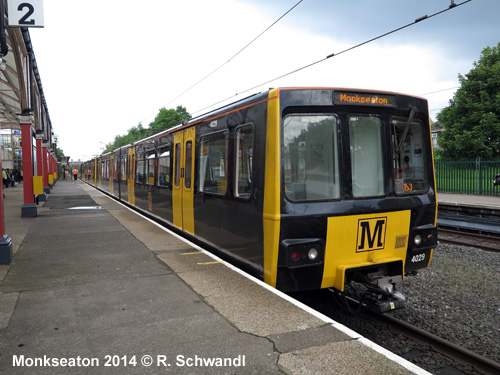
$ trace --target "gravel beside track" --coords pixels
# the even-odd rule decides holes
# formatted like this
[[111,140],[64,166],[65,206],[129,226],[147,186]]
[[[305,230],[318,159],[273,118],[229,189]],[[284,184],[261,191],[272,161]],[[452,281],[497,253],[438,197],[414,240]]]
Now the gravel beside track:
[[[500,362],[500,254],[484,251],[470,247],[445,244],[441,244],[435,251],[430,267],[413,276],[407,276],[402,287],[403,294],[407,297],[407,308],[390,313],[396,317],[492,360]],[[450,360],[394,332],[386,326],[372,321],[363,315],[359,316],[350,316],[334,304],[325,290],[311,293],[298,293],[293,296],[337,321],[351,328],[371,340],[434,374],[459,374],[478,375],[478,371],[455,364]]]
[[442,244],[434,251],[433,259],[429,268],[421,271],[416,276],[408,276],[405,280],[403,287],[403,293],[407,298],[407,305],[406,309],[394,312],[393,315],[412,324],[490,359],[500,363],[500,254],[484,251],[470,247]]

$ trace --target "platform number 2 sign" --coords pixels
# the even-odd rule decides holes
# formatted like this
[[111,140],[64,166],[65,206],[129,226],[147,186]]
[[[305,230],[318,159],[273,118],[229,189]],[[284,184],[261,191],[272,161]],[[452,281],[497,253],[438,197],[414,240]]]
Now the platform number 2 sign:
[[43,0],[8,0],[8,8],[9,26],[12,27],[18,26],[21,27],[44,27],[43,6]]

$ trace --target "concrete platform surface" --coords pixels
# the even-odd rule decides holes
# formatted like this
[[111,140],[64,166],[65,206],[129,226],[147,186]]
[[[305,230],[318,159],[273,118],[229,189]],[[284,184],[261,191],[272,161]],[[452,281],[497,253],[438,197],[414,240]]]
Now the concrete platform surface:
[[294,302],[288,297],[241,273],[128,209],[80,181],[59,180],[43,204],[37,207],[38,217],[21,219],[22,187],[5,189],[6,234],[13,239],[15,254],[11,266],[0,266],[0,374],[337,374],[428,374],[412,364],[386,351],[339,324]]
[[461,206],[463,205],[473,207],[482,207],[492,209],[500,209],[500,196],[469,195],[463,194],[439,193],[437,194],[438,203],[448,204],[457,206]]

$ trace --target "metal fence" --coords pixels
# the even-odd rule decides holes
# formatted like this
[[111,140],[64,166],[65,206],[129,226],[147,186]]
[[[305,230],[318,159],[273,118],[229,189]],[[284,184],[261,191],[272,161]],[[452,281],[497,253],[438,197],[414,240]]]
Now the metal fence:
[[483,160],[479,158],[472,161],[459,161],[435,160],[436,178],[437,188],[438,192],[446,192],[485,195],[500,195],[500,186],[494,186],[493,181],[496,175],[500,173],[500,160],[493,161],[489,160]]

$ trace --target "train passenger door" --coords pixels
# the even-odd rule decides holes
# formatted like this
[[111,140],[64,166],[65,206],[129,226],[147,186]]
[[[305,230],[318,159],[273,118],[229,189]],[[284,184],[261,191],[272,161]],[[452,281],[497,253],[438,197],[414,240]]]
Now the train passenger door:
[[135,205],[135,167],[136,151],[135,147],[131,147],[128,149],[127,164],[127,183],[128,201],[130,204]]
[[191,234],[194,234],[194,211],[193,207],[194,189],[194,177],[195,127],[193,127],[180,131],[174,134],[174,167],[173,172],[174,180],[172,186],[173,193],[172,197],[173,201],[173,222],[175,226]]

